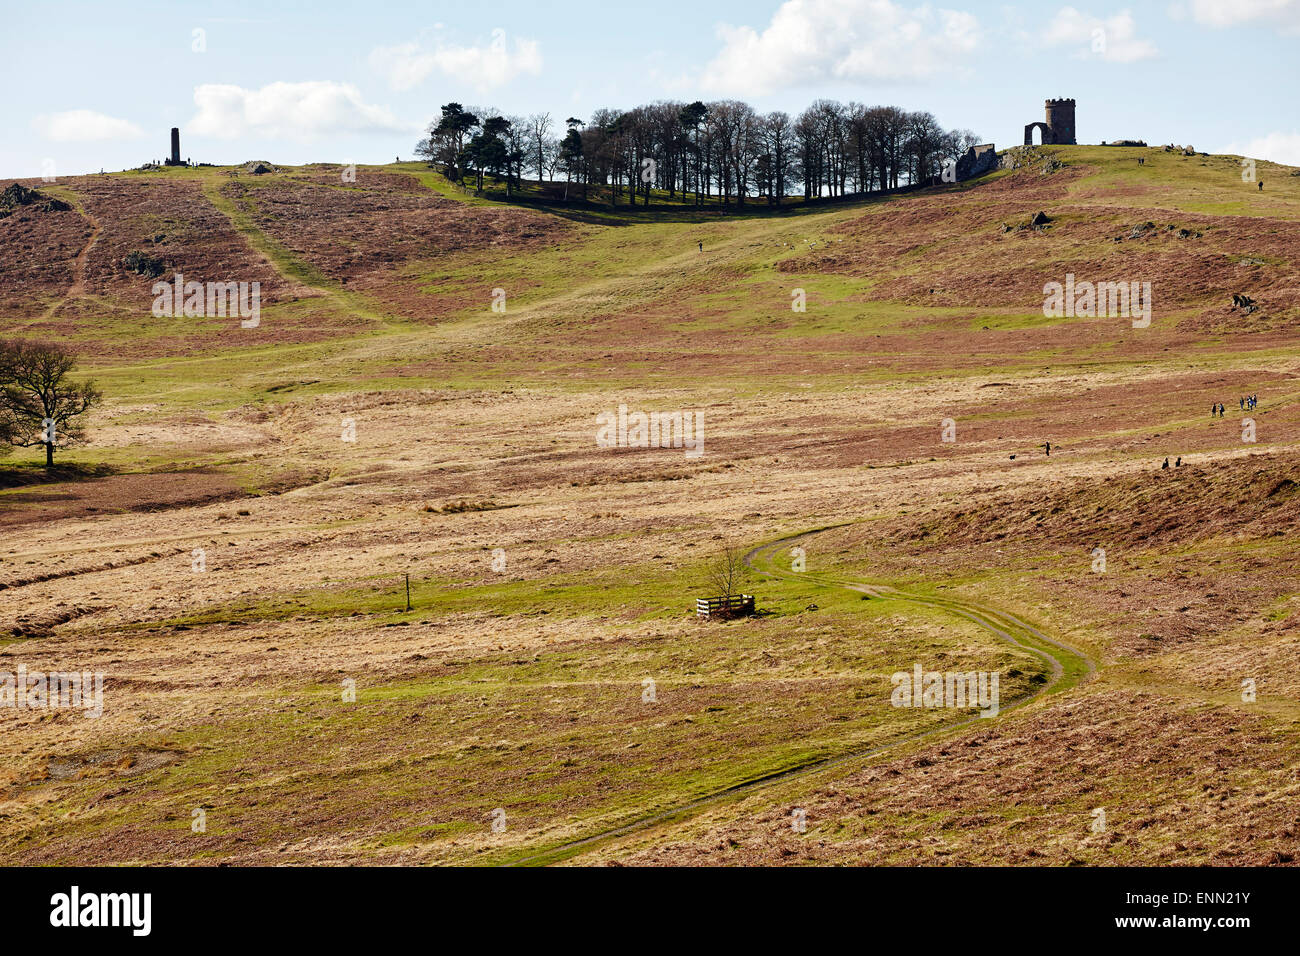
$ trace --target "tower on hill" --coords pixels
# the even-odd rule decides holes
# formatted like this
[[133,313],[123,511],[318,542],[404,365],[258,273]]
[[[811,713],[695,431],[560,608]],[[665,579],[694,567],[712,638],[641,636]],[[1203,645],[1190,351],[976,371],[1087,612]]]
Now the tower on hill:
[[1031,145],[1035,127],[1041,131],[1042,145],[1076,145],[1075,109],[1077,104],[1073,98],[1066,99],[1049,99],[1045,101],[1045,122],[1027,124],[1024,130],[1024,145]]
[[181,160],[180,155],[180,133],[179,128],[172,127],[171,132],[171,150],[170,157],[165,161],[165,165],[172,166],[177,166],[184,165]]

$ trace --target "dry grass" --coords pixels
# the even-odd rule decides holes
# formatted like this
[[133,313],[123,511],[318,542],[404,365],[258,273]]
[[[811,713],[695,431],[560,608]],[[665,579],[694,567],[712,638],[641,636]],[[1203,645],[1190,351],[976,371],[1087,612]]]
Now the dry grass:
[[[1300,197],[1231,198],[1205,167],[1160,167],[1146,184],[1084,152],[1063,173],[800,214],[574,225],[549,213],[449,200],[396,168],[340,189],[329,170],[298,170],[235,186],[197,171],[67,183],[105,227],[85,281],[53,319],[105,308],[89,362],[111,396],[72,475],[0,489],[0,671],[70,668],[105,672],[105,717],[1,708],[0,858],[7,862],[501,862],[516,860],[812,759],[887,744],[884,754],[749,791],[578,853],[578,863],[1291,863],[1297,851],[1297,444],[1300,428],[1292,304]],[[1003,670],[1009,697],[1029,690],[1047,665],[951,612],[824,587],[820,576],[896,584],[917,593],[1004,609],[1092,657],[1096,677],[993,720],[951,729],[957,715],[888,707],[889,675],[914,663]],[[187,265],[227,262],[261,270],[286,299],[264,317],[265,337],[235,341],[230,330],[141,327],[137,289],[105,265],[142,227],[122,210],[134,201],[211,232],[177,246]],[[1142,336],[1119,320],[1044,321],[1026,254],[1051,266],[1151,268],[1180,291]],[[763,613],[750,620],[703,625],[691,615],[719,549],[843,523],[807,539],[808,576],[745,582]],[[704,412],[705,450],[598,448],[596,416],[617,407]],[[4,301],[6,332],[38,323],[75,268],[62,263],[33,295]],[[1267,308],[1228,340],[1219,298],[1242,275]],[[1195,223],[1203,239],[1109,242],[1129,219]],[[1258,442],[1241,442],[1239,414],[1210,421],[1208,406],[1258,392]],[[54,222],[21,240],[76,257],[80,232]],[[1000,234],[996,223],[1033,207],[1055,218],[1046,233]],[[473,297],[500,284],[511,292],[504,316]],[[806,288],[809,312],[790,312],[790,288]],[[793,806],[808,810],[807,834],[789,829]],[[208,833],[190,832],[193,808],[208,810]],[[1108,832],[1089,831],[1096,806],[1108,808]],[[498,806],[511,822],[504,835],[489,828]],[[1224,265],[1252,249],[1266,265]],[[958,441],[940,441],[943,419],[956,420]],[[1107,549],[1106,573],[1091,570],[1095,547]],[[401,233],[381,256],[385,223]],[[315,311],[334,324],[308,336]]]

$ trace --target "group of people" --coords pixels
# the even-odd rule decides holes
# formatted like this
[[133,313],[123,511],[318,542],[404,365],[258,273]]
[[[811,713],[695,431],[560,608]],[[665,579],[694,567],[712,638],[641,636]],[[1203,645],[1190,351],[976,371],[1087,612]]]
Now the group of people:
[[[1253,394],[1239,398],[1239,409],[1243,411],[1254,410],[1257,405],[1257,395]],[[1221,403],[1214,403],[1211,409],[1211,417],[1224,417],[1225,411],[1225,406]]]

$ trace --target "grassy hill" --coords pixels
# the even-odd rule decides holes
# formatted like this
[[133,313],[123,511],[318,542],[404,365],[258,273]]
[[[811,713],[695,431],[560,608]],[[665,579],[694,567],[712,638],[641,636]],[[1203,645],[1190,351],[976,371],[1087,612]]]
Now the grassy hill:
[[[1296,591],[1300,416],[1300,174],[1261,162],[1262,191],[1241,179],[1239,158],[1081,145],[1049,148],[980,181],[838,202],[723,207],[656,195],[650,207],[558,200],[552,188],[473,196],[419,164],[359,167],[353,184],[327,164],[269,172],[196,166],[27,183],[70,209],[23,208],[0,222],[0,332],[74,343],[108,398],[67,468],[44,481],[33,454],[0,460],[0,671],[72,668],[106,673],[104,717],[6,707],[0,858],[7,862],[233,862],[1291,863],[1295,861],[1300,598]],[[123,266],[133,250],[158,261],[160,277],[262,283],[262,320],[151,315],[153,278]],[[1001,673],[1003,713],[891,707],[891,674],[924,668]],[[618,409],[701,412],[705,449],[600,447],[596,417]],[[1044,315],[1045,283],[1150,282],[1152,318]],[[762,547],[745,582],[764,614],[721,624],[692,618],[718,552]]]

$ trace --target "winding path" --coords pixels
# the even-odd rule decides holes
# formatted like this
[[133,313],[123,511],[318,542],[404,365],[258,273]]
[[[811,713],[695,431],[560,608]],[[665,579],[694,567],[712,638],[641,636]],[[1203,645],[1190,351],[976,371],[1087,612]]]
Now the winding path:
[[47,321],[52,318],[62,306],[71,300],[85,296],[87,287],[88,258],[91,251],[98,242],[102,233],[101,223],[85,209],[84,204],[74,196],[71,203],[80,216],[90,224],[92,230],[90,236],[75,258],[73,266],[74,276],[73,281],[64,296],[49,307],[43,317]]
[[[840,587],[876,598],[905,601],[950,612],[966,619],[1013,645],[1042,657],[1051,668],[1051,678],[1040,687],[999,710],[999,716],[1045,694],[1077,685],[1095,672],[1094,662],[1081,652],[1051,638],[1005,611],[957,599],[915,595],[883,585],[839,580],[805,572],[786,571],[775,566],[775,553],[840,525],[835,525],[784,537],[752,549],[744,557],[745,565],[764,577],[798,579],[827,587]],[[566,842],[542,852],[511,861],[508,865],[545,865],[568,859],[596,846],[688,816],[705,806],[780,782],[811,775],[847,762],[875,756],[905,745],[951,733],[990,718],[972,716],[956,722],[898,738],[889,742],[817,759],[733,785],[671,809],[642,817],[620,826],[587,837]]]

